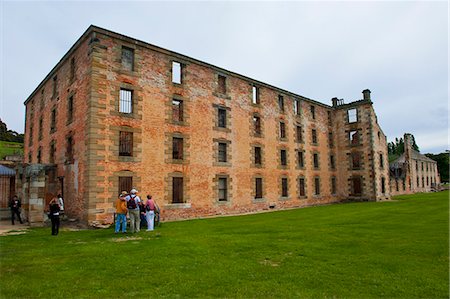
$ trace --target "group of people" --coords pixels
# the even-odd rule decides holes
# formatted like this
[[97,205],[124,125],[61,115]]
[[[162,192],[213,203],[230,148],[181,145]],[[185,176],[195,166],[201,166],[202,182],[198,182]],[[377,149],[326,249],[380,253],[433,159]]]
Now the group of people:
[[138,195],[138,191],[133,188],[130,192],[122,191],[115,203],[116,212],[115,233],[118,234],[121,228],[122,233],[127,233],[127,212],[130,219],[130,233],[139,232],[143,223],[147,223],[147,231],[154,231],[155,215],[159,217],[159,208],[151,195],[147,195],[147,199],[145,205]]

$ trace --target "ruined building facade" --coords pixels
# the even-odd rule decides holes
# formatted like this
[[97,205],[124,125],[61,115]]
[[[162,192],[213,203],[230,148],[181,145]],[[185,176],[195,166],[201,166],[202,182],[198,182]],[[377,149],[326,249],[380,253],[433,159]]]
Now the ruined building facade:
[[162,219],[177,219],[250,212],[273,208],[297,207],[349,200],[381,200],[390,198],[386,138],[377,122],[369,90],[363,91],[363,99],[347,104],[335,98],[330,106],[183,55],[91,25],[26,100],[25,167],[19,170],[20,181],[18,185],[31,218],[41,221],[42,207],[58,192],[63,192],[67,216],[89,223],[112,221],[112,204],[121,190],[139,189],[141,197],[151,193],[162,209]]
[[438,171],[437,162],[421,154],[413,148],[413,144],[412,135],[407,132],[404,136],[404,153],[390,164],[390,187],[392,195],[406,194],[435,191],[439,190],[440,182],[440,177]]

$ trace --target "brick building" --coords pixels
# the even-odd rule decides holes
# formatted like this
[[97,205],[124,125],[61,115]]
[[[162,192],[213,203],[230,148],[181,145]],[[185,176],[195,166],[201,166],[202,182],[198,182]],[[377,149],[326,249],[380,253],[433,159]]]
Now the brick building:
[[404,136],[404,153],[390,164],[390,190],[392,195],[407,194],[414,193],[435,191],[439,190],[440,182],[440,177],[438,171],[437,162],[421,154],[413,149],[412,134],[405,133]]
[[42,207],[57,192],[64,192],[67,215],[88,223],[110,222],[112,218],[112,204],[119,192],[136,187],[143,197],[150,192],[161,206],[163,219],[177,219],[258,211],[270,208],[297,207],[348,200],[380,200],[390,198],[386,138],[379,126],[373,108],[369,90],[363,90],[363,99],[346,104],[334,97],[331,106],[180,54],[91,25],[26,100],[25,167],[19,170],[21,180],[18,185],[34,223],[41,221]]

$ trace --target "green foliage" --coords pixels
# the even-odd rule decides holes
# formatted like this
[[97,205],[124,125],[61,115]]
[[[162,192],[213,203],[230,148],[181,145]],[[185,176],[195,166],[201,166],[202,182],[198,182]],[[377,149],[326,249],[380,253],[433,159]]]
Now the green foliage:
[[23,143],[24,141],[24,134],[20,134],[14,131],[10,130],[7,129],[7,125],[0,119],[0,141],[7,141],[12,142]]
[[[392,156],[393,158],[394,156],[398,157],[404,153],[404,142],[403,138],[397,139],[399,138],[395,138],[395,142],[389,142],[387,146],[388,146],[388,154]],[[414,135],[410,135],[412,136],[412,148],[417,151],[420,152],[418,145],[416,143]]]
[[424,154],[431,159],[436,161],[438,169],[441,179],[442,182],[449,182],[449,170],[450,164],[449,159],[450,151],[446,150],[448,151],[435,155],[436,154]]
[[130,236],[114,235],[112,229],[75,231],[63,229],[57,237],[50,235],[50,228],[33,228],[26,234],[0,237],[2,277],[0,281],[0,298],[113,298],[125,297],[148,298],[379,298],[449,298],[449,230],[449,192],[445,192],[403,196],[392,202],[339,204],[243,216],[165,223],[154,232],[141,232]]
[[0,141],[0,160],[2,160],[5,156],[10,155],[23,155],[23,143],[10,142]]

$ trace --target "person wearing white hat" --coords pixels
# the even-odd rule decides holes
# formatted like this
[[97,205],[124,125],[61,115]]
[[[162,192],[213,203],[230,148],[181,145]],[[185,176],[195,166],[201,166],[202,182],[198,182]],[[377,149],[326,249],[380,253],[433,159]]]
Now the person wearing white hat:
[[134,187],[131,191],[130,189],[130,194],[125,198],[127,202],[127,206],[130,219],[130,232],[132,233],[141,231],[140,230],[140,213],[139,204],[141,201],[138,195],[137,196],[138,191]]

